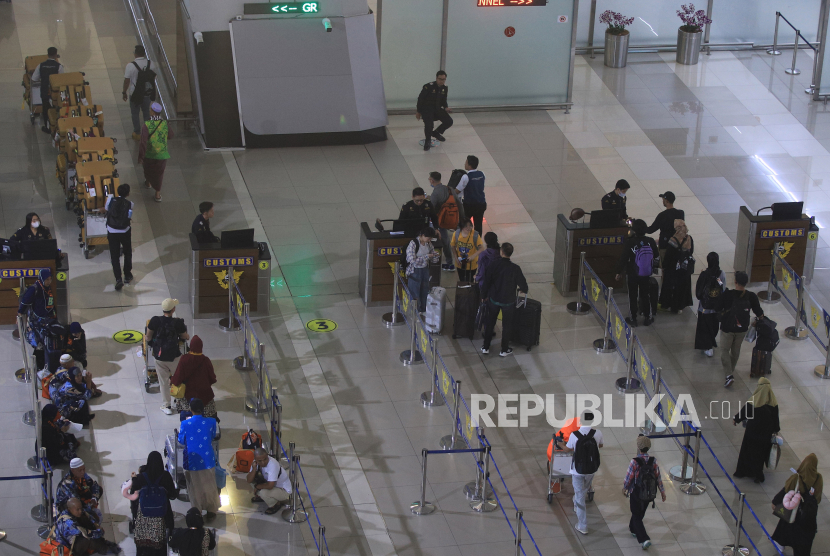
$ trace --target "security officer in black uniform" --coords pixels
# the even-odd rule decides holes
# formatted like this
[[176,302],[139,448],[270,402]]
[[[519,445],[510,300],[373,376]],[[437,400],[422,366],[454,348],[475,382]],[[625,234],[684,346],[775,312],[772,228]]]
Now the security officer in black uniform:
[[412,192],[412,200],[403,205],[401,208],[398,220],[418,219],[423,222],[428,218],[431,220],[435,217],[434,208],[430,201],[426,199],[424,190],[420,187],[415,187]]
[[608,193],[601,198],[601,208],[604,210],[622,210],[622,216],[624,219],[628,217],[626,210],[626,193],[630,186],[628,182],[624,179],[619,179],[616,184],[614,191]]
[[194,220],[192,224],[191,232],[195,235],[199,243],[216,243],[221,240],[211,232],[209,221],[214,215],[214,203],[206,201],[199,204],[200,214]]
[[36,69],[32,77],[32,81],[40,81],[40,93],[42,105],[42,116],[43,122],[42,131],[48,133],[50,132],[49,128],[48,111],[51,105],[51,95],[50,76],[54,74],[63,73],[64,69],[57,59],[59,58],[57,48],[53,47],[49,47],[47,51],[48,59],[40,64]]
[[[440,141],[444,142],[443,132],[453,125],[453,121],[449,114],[450,110],[447,103],[448,88],[446,84],[447,73],[441,70],[436,73],[436,81],[424,85],[418,97],[416,109],[416,119],[423,119],[425,135],[424,151],[428,151],[431,146],[431,140],[433,136]],[[435,120],[439,120],[442,124],[433,131]]]

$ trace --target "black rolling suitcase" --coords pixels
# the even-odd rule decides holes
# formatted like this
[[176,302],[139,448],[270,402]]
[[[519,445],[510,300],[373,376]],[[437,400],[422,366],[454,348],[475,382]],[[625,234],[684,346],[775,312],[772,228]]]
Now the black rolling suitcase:
[[540,335],[542,307],[540,302],[535,300],[529,299],[526,295],[518,300],[515,315],[511,341],[525,346],[529,352],[534,345],[539,345],[540,341]]
[[752,351],[750,374],[750,378],[762,377],[771,374],[772,352],[760,349],[756,346]]
[[66,328],[53,320],[46,328],[44,343],[45,359],[45,365],[50,374],[55,374],[60,366],[60,359],[66,347],[66,340],[67,332]]
[[473,282],[457,282],[454,307],[453,333],[452,335],[453,339],[461,337],[473,339],[475,331],[475,323],[479,305],[479,289],[477,284]]
[[651,309],[651,316],[655,317],[657,313],[657,309],[659,294],[659,285],[657,279],[653,277],[650,277],[648,290],[649,294],[649,298]]

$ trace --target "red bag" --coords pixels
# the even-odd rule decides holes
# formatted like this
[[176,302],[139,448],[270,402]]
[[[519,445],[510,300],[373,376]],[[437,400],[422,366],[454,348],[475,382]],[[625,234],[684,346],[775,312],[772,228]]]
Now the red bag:
[[235,456],[236,460],[235,470],[238,472],[242,472],[247,473],[251,471],[252,466],[254,459],[254,450],[249,450],[241,449],[237,451]]
[[40,549],[39,556],[63,556],[64,550],[61,550],[61,545],[54,539],[49,538],[41,543],[40,544]]

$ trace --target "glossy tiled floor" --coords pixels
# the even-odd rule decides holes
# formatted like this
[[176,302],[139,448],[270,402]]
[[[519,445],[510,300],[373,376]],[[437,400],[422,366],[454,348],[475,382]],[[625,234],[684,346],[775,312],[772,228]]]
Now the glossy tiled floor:
[[[451,424],[447,409],[423,410],[417,399],[429,381],[423,368],[403,368],[397,357],[408,345],[407,330],[380,327],[381,309],[365,309],[357,293],[358,222],[394,216],[415,185],[427,186],[426,173],[460,168],[467,153],[477,155],[487,176],[487,227],[516,245],[516,257],[531,281],[531,296],[544,302],[541,346],[507,359],[477,354],[478,341],[439,339],[444,360],[466,393],[611,393],[623,366],[615,354],[597,355],[590,347],[602,330],[591,317],[571,317],[551,283],[556,213],[598,207],[600,196],[622,176],[631,183],[629,212],[649,220],[660,211],[658,192],[673,190],[695,240],[700,269],[708,251],[717,251],[731,278],[737,207],[744,203],[754,210],[775,201],[799,199],[823,226],[830,222],[830,199],[825,181],[830,178],[830,122],[823,106],[807,102],[805,77],[785,77],[782,59],[751,52],[711,54],[694,67],[675,67],[672,55],[631,55],[628,69],[610,71],[597,59],[579,58],[575,74],[576,105],[572,111],[457,114],[446,143],[426,154],[416,145],[421,132],[413,117],[391,117],[388,141],[365,146],[287,149],[205,155],[195,136],[183,130],[173,142],[161,205],[136,187],[135,284],[115,293],[106,250],[85,261],[77,248],[74,216],[65,211],[53,168],[54,150],[19,106],[22,58],[56,44],[70,70],[83,69],[107,115],[107,134],[119,138],[119,169],[124,183],[139,184],[127,108],[118,100],[123,72],[137,38],[123,4],[116,0],[81,0],[65,5],[33,0],[0,5],[0,140],[0,237],[13,233],[27,210],[37,210],[70,255],[71,312],[90,336],[90,367],[107,394],[95,403],[96,418],[80,453],[105,488],[108,534],[133,554],[125,520],[129,507],[117,492],[121,483],[178,423],[158,410],[160,395],[144,393],[136,350],[110,340],[118,329],[140,329],[166,296],[186,300],[187,226],[202,199],[217,203],[216,230],[251,225],[276,255],[270,317],[256,323],[266,343],[272,381],[279,389],[284,408],[285,441],[295,441],[332,554],[457,556],[512,553],[512,535],[501,511],[484,516],[470,512],[458,489],[474,477],[468,455],[453,455],[431,460],[427,495],[440,509],[431,516],[413,517],[407,506],[419,496],[421,448],[434,448]],[[501,472],[542,553],[611,556],[641,551],[626,532],[627,504],[619,488],[637,431],[607,428],[587,537],[575,533],[568,486],[550,507],[545,500],[544,449],[551,430],[540,421],[525,429],[488,431]],[[773,530],[767,504],[797,460],[813,450],[824,468],[830,459],[830,435],[826,430],[828,386],[812,376],[812,368],[824,358],[811,344],[781,340],[771,376],[781,407],[785,451],[782,463],[763,485],[739,482],[763,523]],[[724,391],[718,357],[710,359],[693,350],[694,313],[686,309],[681,315],[659,314],[657,325],[637,332],[674,392],[689,392],[701,408],[713,400],[728,400],[734,408],[751,393],[746,349],[736,385]],[[730,538],[731,518],[713,489],[701,497],[687,497],[667,478],[668,501],[646,515],[655,554],[715,554]],[[220,555],[316,553],[309,529],[258,513],[237,481],[230,481],[219,520]],[[204,340],[218,373],[218,404],[223,427],[222,456],[226,462],[245,427],[265,428],[241,408],[250,380],[230,367],[239,350],[237,338],[218,331],[213,321],[193,321],[184,302],[178,312]],[[9,377],[19,366],[19,346],[0,333],[1,434],[0,475],[18,475],[33,443],[32,429],[20,423],[28,391]],[[37,502],[37,484],[5,483],[0,523],[9,533],[0,554],[31,554],[37,540],[27,510]],[[718,419],[703,423],[707,438],[727,471],[735,465],[742,431]],[[827,241],[822,237],[812,289],[821,302],[830,296]],[[828,511],[822,503],[814,553],[829,552]],[[319,316],[337,321],[339,329],[326,335],[306,332],[304,322]],[[665,470],[680,459],[670,441],[658,440],[654,450]],[[711,458],[702,460],[731,505],[734,491]],[[755,526],[746,526],[763,555],[774,551]],[[508,517],[514,512],[501,481],[495,481]],[[780,305],[768,309],[782,327],[790,320]],[[177,501],[174,509],[182,515],[188,504]],[[812,60],[799,54],[799,64],[807,68]],[[537,553],[526,538],[525,553]]]

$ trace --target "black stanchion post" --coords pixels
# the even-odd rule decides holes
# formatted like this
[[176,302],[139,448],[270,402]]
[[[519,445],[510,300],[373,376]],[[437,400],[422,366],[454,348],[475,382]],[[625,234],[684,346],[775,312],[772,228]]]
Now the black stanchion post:
[[669,470],[669,474],[674,480],[678,480],[684,482],[692,477],[692,469],[688,465],[688,454],[690,446],[690,439],[688,422],[683,421],[682,425],[684,434],[686,434],[684,441],[684,447],[682,450],[682,458],[680,466],[674,466]]
[[[28,367],[28,358],[26,346],[26,341],[20,342],[23,367],[15,371],[15,377],[18,382],[24,383],[28,383],[30,379],[27,367]],[[25,338],[25,327],[24,316],[18,313],[17,320],[17,326],[16,331],[19,336]]]
[[270,414],[271,426],[270,425],[269,441],[270,455],[278,460],[278,461],[282,459],[277,440],[280,435],[281,427],[281,405],[279,402],[277,387],[271,387],[271,400],[269,405],[271,410]]
[[250,303],[246,302],[243,306],[243,316],[242,320],[243,342],[242,355],[234,359],[233,361],[234,369],[242,371],[249,371],[253,369],[253,363],[248,354],[248,347],[249,329],[248,331],[249,321]]
[[516,527],[515,550],[515,556],[520,556],[522,551],[521,546],[522,541],[521,536],[521,525],[523,514],[521,510],[516,511]]
[[745,493],[741,492],[739,500],[739,507],[737,515],[735,531],[734,543],[723,547],[722,552],[722,556],[748,556],[750,552],[748,548],[740,545],[740,539],[743,513],[745,502]]
[[325,526],[318,526],[318,535],[319,539],[318,548],[318,556],[323,556],[326,554],[325,549],[326,542],[325,539]]
[[219,321],[219,328],[224,331],[235,331],[239,330],[239,327],[235,321],[234,312],[234,301],[233,296],[235,287],[234,274],[234,267],[232,266],[228,268],[227,280],[229,293],[228,300],[228,315],[227,319],[224,318]]
[[590,306],[589,303],[584,303],[582,294],[583,290],[585,262],[585,258],[586,252],[580,252],[580,265],[578,274],[577,291],[577,301],[568,303],[566,307],[567,311],[571,314],[579,316],[588,314],[590,310]]
[[606,313],[604,325],[604,333],[603,338],[598,339],[593,342],[594,347],[598,353],[610,353],[616,350],[616,342],[610,338],[611,320],[613,289],[612,287],[608,287],[606,297]]
[[389,328],[405,324],[403,315],[399,313],[397,308],[398,304],[398,283],[400,271],[400,263],[395,261],[393,273],[393,292],[392,311],[383,315],[382,321],[388,329]]
[[432,350],[433,370],[431,374],[431,383],[430,390],[422,393],[420,399],[424,407],[434,407],[444,405],[444,399],[441,395],[436,396],[436,392],[438,377],[438,360],[437,347],[438,339],[434,337],[432,339]]
[[681,491],[689,495],[698,495],[702,494],[706,491],[706,487],[702,482],[698,482],[698,470],[700,446],[700,442],[702,434],[701,430],[699,427],[695,432],[696,439],[695,444],[693,466],[691,481],[681,485]]
[[46,523],[38,527],[37,533],[39,537],[43,539],[47,538],[51,530],[55,523],[53,492],[52,484],[53,472],[50,466],[47,471],[46,456],[46,452],[45,448],[40,448],[40,456],[43,461],[42,466],[44,470],[44,481],[46,493],[46,512],[47,518]]
[[455,381],[454,396],[453,428],[451,434],[441,438],[440,443],[440,447],[445,450],[463,449],[465,444],[461,439],[458,438],[458,429],[460,406],[460,399],[461,381]]
[[285,510],[282,514],[283,519],[290,523],[300,523],[305,522],[308,518],[308,514],[300,506],[299,483],[297,476],[300,463],[300,456],[295,454],[292,458],[292,482],[291,507]]
[[473,499],[470,503],[471,510],[481,513],[485,513],[493,511],[498,507],[498,504],[493,496],[488,492],[489,476],[489,467],[491,447],[489,445],[484,447],[484,476],[482,482],[481,496]]
[[636,336],[632,332],[627,352],[627,375],[616,380],[615,384],[618,391],[625,393],[632,393],[640,390],[642,387],[640,380],[634,377],[634,369],[636,368],[635,353]]
[[483,430],[480,427],[478,436],[481,451],[476,455],[477,463],[475,469],[476,473],[475,480],[465,485],[463,492],[467,498],[467,499],[472,500],[480,497],[482,480],[481,479],[482,475],[484,446],[485,447]]
[[436,506],[432,503],[426,501],[427,462],[429,451],[426,449],[422,449],[422,476],[421,495],[420,500],[413,502],[410,506],[411,512],[416,515],[427,515],[432,513],[436,510]]

